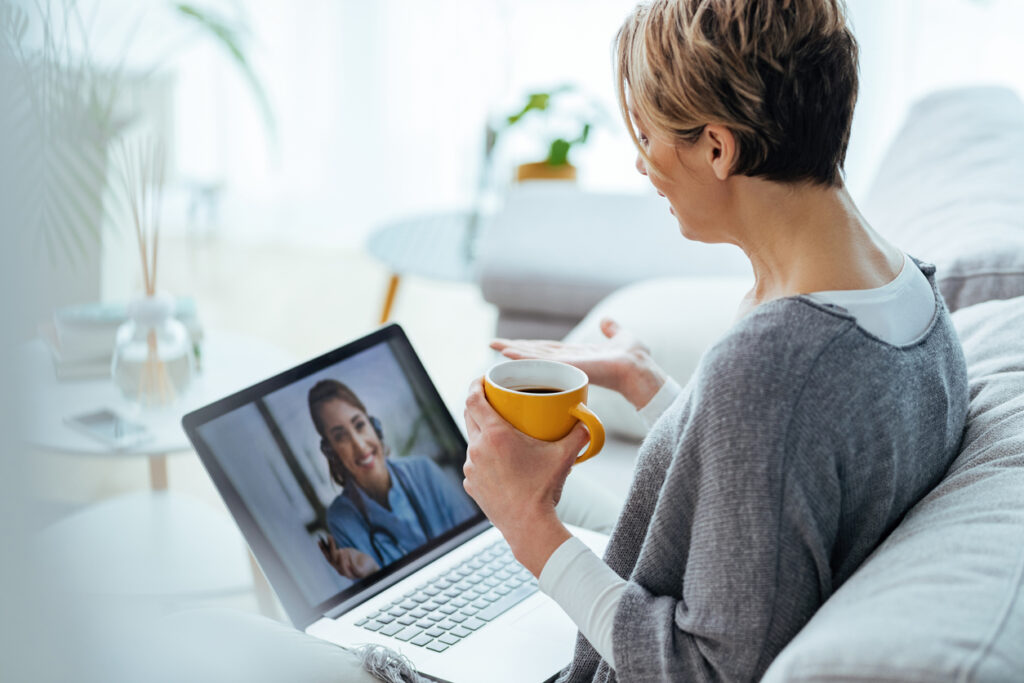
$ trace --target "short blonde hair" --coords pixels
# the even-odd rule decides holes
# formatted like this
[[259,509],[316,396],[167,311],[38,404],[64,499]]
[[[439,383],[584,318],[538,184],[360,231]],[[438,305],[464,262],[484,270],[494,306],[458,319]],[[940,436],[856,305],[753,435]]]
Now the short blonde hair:
[[652,166],[639,140],[630,114],[627,93],[636,114],[647,126],[678,144],[696,142],[707,123],[725,125],[736,137],[738,150],[732,173],[781,181],[806,181],[839,187],[857,94],[858,46],[847,24],[844,0],[655,0],[637,6],[621,27],[615,39],[616,76],[620,109],[641,156]]

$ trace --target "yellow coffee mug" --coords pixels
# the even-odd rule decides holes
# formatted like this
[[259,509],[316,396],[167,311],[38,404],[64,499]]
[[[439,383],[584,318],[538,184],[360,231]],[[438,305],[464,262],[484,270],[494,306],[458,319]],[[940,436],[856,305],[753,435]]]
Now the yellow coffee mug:
[[587,399],[589,379],[583,371],[573,366],[555,361],[527,359],[506,361],[493,366],[484,377],[484,390],[486,398],[499,414],[519,430],[532,437],[548,441],[556,441],[566,436],[578,421],[582,421],[590,434],[590,442],[585,452],[576,459],[577,464],[594,456],[602,449],[605,439],[604,427],[600,420],[585,404]]

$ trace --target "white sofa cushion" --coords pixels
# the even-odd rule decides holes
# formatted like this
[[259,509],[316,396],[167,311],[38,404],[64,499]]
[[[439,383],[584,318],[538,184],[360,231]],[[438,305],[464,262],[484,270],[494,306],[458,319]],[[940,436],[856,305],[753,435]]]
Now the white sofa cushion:
[[913,105],[903,126],[892,142],[861,208],[867,219],[883,234],[913,256],[937,265],[936,281],[951,311],[991,299],[1004,299],[1024,295],[1024,165],[1024,103],[1009,89],[993,87],[975,87],[938,92]]
[[827,602],[775,661],[763,680],[768,683],[783,681],[1011,681],[1024,677],[1024,342],[1024,297],[988,302],[958,311],[953,317],[967,357],[971,401],[962,449],[943,481],[911,510],[896,529],[849,580]]

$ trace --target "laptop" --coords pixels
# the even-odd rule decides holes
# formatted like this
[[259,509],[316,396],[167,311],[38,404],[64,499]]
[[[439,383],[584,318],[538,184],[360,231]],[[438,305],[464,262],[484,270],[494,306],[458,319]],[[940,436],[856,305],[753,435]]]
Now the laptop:
[[[423,675],[442,681],[547,681],[570,662],[577,628],[552,600],[538,591],[536,579],[513,559],[506,543],[461,486],[467,443],[400,326],[393,324],[186,415],[181,423],[293,624],[310,635],[348,648],[370,643],[388,646],[408,657]],[[600,555],[608,537],[588,530],[569,529]]]

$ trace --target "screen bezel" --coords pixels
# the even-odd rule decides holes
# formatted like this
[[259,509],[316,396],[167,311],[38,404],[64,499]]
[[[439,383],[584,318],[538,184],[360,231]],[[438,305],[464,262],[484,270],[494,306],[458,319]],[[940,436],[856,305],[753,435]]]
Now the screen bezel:
[[182,418],[182,426],[249,545],[257,561],[294,625],[302,630],[328,612],[335,614],[342,603],[348,609],[370,598],[436,558],[441,551],[487,529],[490,525],[477,506],[477,514],[416,550],[318,604],[310,603],[255,520],[252,514],[213,453],[198,432],[200,426],[317,372],[379,344],[394,343],[401,347],[409,360],[410,381],[418,382],[424,389],[427,399],[443,407],[444,427],[450,430],[460,450],[461,462],[465,462],[467,443],[402,328],[394,322],[363,337],[189,413]]

